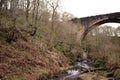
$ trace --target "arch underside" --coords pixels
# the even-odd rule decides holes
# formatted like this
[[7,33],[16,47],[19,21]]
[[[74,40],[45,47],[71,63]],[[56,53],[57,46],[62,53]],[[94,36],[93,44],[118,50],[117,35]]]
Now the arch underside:
[[86,27],[84,34],[83,32],[83,40],[89,32],[90,31],[96,27],[100,26],[102,24],[111,22],[109,23],[120,23],[120,19],[113,18],[115,19],[108,19],[97,22],[90,26],[89,25],[87,29]]

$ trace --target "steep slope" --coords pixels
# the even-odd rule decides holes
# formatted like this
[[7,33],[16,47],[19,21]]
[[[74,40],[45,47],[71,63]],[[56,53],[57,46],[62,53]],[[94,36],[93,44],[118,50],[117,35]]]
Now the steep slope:
[[61,69],[68,66],[68,64],[67,66],[68,62],[67,58],[64,55],[48,51],[47,50],[43,52],[42,53],[38,52],[38,49],[34,47],[28,42],[26,42],[22,40],[18,40],[17,42],[13,42],[10,44],[5,41],[1,39],[0,40],[0,79],[5,80],[34,80],[40,76],[40,75],[44,74],[53,73],[60,70]]

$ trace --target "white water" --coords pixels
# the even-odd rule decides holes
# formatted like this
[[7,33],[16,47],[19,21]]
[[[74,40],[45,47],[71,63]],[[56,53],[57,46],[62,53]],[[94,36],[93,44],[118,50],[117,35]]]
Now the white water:
[[[68,78],[73,79],[79,76],[81,72],[82,74],[83,71],[78,70],[80,69],[74,70],[75,69],[71,70],[67,70],[68,76],[67,76],[62,79],[59,80],[61,80],[70,79]],[[85,69],[87,69],[91,68],[87,63],[87,61],[83,60],[85,61],[80,62],[76,62],[78,63],[74,66],[78,66],[81,67]]]
[[80,73],[79,70],[69,70],[66,72],[70,75],[75,75]]
[[73,79],[79,76],[80,72],[79,70],[68,70],[67,72],[69,75],[60,80],[72,79]]
[[88,66],[88,64],[84,62],[79,62],[75,65],[78,66],[79,66],[83,68],[88,69],[92,67]]

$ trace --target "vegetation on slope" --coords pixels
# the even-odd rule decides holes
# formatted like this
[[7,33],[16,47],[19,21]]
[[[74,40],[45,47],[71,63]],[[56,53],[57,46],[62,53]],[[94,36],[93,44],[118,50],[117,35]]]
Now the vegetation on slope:
[[62,16],[58,13],[59,4],[59,0],[9,0],[0,0],[0,79],[7,80],[34,80],[40,76],[40,75],[47,74],[51,74],[60,70],[60,69],[68,67],[68,63],[69,64],[75,60],[75,55],[79,53],[79,48],[75,47],[76,45],[77,47],[76,42],[77,28],[74,24],[68,23],[68,19],[72,16],[71,15],[67,13],[63,13]]
[[13,42],[10,44],[9,44],[6,42],[1,40],[0,43],[0,78],[4,80],[8,80],[11,79],[9,80],[16,78],[27,80],[29,79],[30,80],[34,80],[40,76],[40,75],[44,74],[53,73],[59,71],[59,70],[68,66],[68,61],[66,57],[64,55],[53,52],[47,51],[47,50],[43,52],[44,54],[39,53],[37,49],[34,47],[29,44],[31,43],[25,42],[22,40],[18,40],[17,42]]

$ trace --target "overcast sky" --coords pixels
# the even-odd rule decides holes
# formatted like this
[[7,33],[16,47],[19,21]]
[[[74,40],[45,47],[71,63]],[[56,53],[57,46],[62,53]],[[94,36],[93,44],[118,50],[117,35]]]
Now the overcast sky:
[[116,12],[120,12],[120,0],[62,0],[62,10],[68,12],[72,14],[76,17],[84,17],[96,15],[110,13]]
[[74,16],[78,17],[82,17],[94,15],[102,14],[115,12],[119,12],[120,10],[120,0],[63,0],[63,10],[73,14]]

